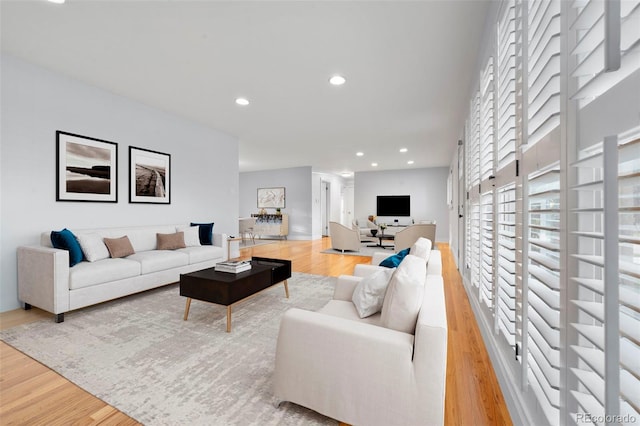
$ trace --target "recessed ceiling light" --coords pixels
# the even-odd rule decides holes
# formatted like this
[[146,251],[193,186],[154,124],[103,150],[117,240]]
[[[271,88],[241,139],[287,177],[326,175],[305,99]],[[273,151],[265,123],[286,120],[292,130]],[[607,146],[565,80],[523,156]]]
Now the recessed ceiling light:
[[372,167],[377,167],[378,165],[378,163],[374,162],[372,163],[371,164]]
[[362,156],[365,154],[362,152],[357,152],[356,155],[357,156],[361,157]]
[[399,151],[399,152],[404,153],[405,153],[409,150],[406,148],[401,148]]
[[337,86],[342,85],[346,82],[346,80],[343,76],[337,75],[333,75],[329,80],[330,84],[335,85]]
[[340,176],[347,178],[352,176],[352,173],[350,172],[344,172],[340,174],[342,175]]
[[49,2],[57,4],[61,4],[65,3],[65,0],[48,0]]
[[407,164],[411,165],[415,163],[414,162],[413,160],[409,160],[408,162],[407,160]]
[[249,101],[245,98],[236,98],[235,101],[235,103],[242,106],[246,106],[249,105]]

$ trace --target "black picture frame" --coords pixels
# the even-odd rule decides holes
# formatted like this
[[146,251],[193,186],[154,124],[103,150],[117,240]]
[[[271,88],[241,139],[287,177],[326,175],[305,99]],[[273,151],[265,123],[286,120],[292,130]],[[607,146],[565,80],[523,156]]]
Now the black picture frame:
[[118,170],[118,143],[58,130],[56,134],[56,201],[85,202],[97,202],[118,203],[118,186],[117,182]]
[[171,155],[169,154],[142,148],[129,146],[129,203],[162,204],[171,204]]

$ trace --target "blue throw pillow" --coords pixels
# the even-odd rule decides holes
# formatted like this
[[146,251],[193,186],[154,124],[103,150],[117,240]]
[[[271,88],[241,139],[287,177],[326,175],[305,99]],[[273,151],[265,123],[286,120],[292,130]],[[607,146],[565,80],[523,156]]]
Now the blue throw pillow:
[[385,267],[390,268],[394,268],[398,267],[404,258],[404,257],[408,255],[410,251],[410,248],[407,248],[383,260],[379,265]]
[[72,267],[84,260],[84,255],[77,239],[73,233],[65,228],[61,231],[51,231],[51,241],[54,248],[67,250],[69,253],[69,266]]
[[199,226],[199,236],[201,245],[213,245],[213,229],[214,223],[193,223],[192,221],[191,226]]

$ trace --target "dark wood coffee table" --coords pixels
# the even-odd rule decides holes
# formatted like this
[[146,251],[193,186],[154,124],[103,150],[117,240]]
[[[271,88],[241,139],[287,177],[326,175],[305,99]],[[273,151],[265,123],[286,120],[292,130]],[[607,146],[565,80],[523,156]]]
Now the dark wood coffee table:
[[180,274],[180,295],[187,297],[184,320],[187,321],[192,298],[216,304],[227,306],[227,332],[231,332],[231,320],[232,306],[264,290],[282,282],[284,283],[285,295],[289,299],[289,293],[287,279],[291,277],[291,261],[287,260],[253,257],[251,261],[252,269],[235,274],[215,271],[214,267],[186,274]]

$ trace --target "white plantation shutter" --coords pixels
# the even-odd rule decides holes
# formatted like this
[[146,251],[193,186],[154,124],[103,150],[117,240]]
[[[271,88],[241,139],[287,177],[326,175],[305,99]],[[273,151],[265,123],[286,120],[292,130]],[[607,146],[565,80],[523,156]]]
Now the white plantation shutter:
[[496,71],[497,124],[496,122],[497,144],[496,169],[501,169],[515,160],[516,144],[516,11],[515,0],[507,2],[498,24],[498,35]]
[[[571,70],[571,75],[576,78],[576,87],[571,96],[579,101],[579,106],[583,107],[610,88],[627,77],[640,66],[640,0],[620,0],[619,17],[619,35],[608,34],[605,23],[607,19],[605,9],[609,6],[605,0],[582,0],[572,2],[575,12],[575,17],[571,23],[570,28],[576,36],[576,42],[571,53],[576,58],[575,65]],[[614,45],[620,52],[614,52],[618,57],[620,69],[615,72],[607,72],[608,64],[606,58],[607,43],[611,43],[610,38],[616,40],[619,36],[619,44]]]
[[528,51],[528,106],[527,110],[529,134],[527,144],[532,145],[536,143],[559,125],[560,121],[560,43],[560,14],[561,4],[560,0],[532,0],[527,2],[528,8],[528,29],[527,33]]
[[489,191],[481,195],[480,215],[481,237],[481,243],[479,261],[480,300],[490,309],[493,305],[493,295],[494,291],[493,278],[494,243],[493,224],[493,191]]
[[636,416],[627,418],[639,418],[640,406],[640,139],[621,140],[620,144],[613,138],[578,152],[578,160],[571,164],[575,171],[572,189],[575,193],[571,233],[577,252],[571,256],[575,263],[572,268],[571,282],[574,288],[572,302],[578,310],[571,325],[577,334],[570,347],[576,356],[570,366],[577,382],[569,392],[575,401],[573,417],[584,411],[599,416],[609,415]]
[[511,346],[516,345],[516,231],[516,194],[515,183],[497,189],[498,212],[496,218],[496,223],[498,239],[497,244],[497,275],[496,280],[498,289],[497,294],[496,311],[499,331]]
[[618,155],[618,202],[619,216],[618,220],[619,228],[619,286],[620,332],[619,336],[620,346],[620,411],[623,416],[627,415],[640,420],[640,131],[636,131],[631,140],[621,140]]
[[487,52],[465,127],[466,215],[467,268],[464,282],[487,341],[496,355],[496,367],[508,383],[506,391],[518,393],[515,423],[561,425],[604,424],[638,424],[640,415],[640,119],[640,0],[502,0],[496,12],[493,45]]
[[468,167],[467,174],[469,178],[467,189],[469,195],[467,220],[468,226],[468,254],[467,263],[470,270],[471,283],[478,288],[480,284],[480,203],[478,191],[480,180],[480,108],[481,98],[480,91],[477,91],[470,105],[470,112],[468,134],[468,146],[467,155]]
[[559,247],[560,229],[560,176],[558,164],[549,169],[531,174],[529,178],[528,206],[529,228],[528,243],[528,304],[526,312],[528,340],[527,344],[528,380],[549,424],[558,424],[560,401],[559,389],[560,385],[560,259]]
[[479,120],[480,138],[480,149],[479,153],[480,163],[480,181],[484,181],[494,174],[494,153],[493,149],[494,143],[494,93],[493,70],[493,58],[490,57],[484,70],[481,76],[480,121]]

